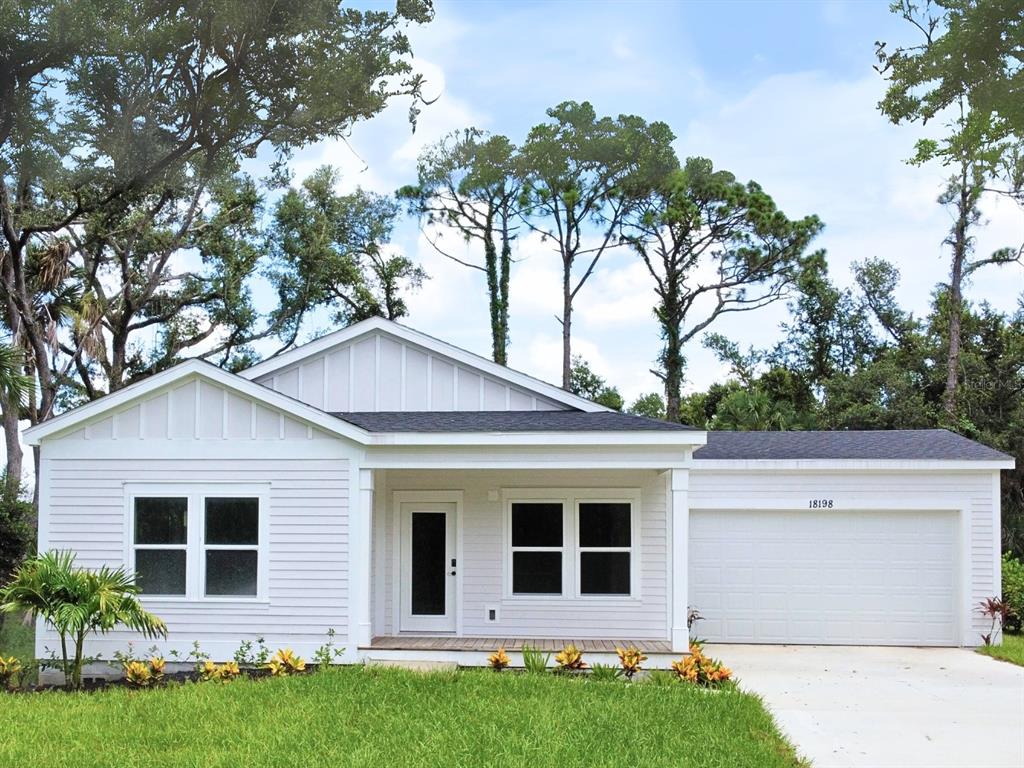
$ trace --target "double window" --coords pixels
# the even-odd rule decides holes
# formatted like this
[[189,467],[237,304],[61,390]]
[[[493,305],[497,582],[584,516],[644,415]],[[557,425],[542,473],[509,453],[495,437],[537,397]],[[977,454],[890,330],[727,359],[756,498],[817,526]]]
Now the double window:
[[508,505],[509,560],[507,569],[511,596],[606,596],[627,597],[635,594],[634,518],[638,504],[634,494],[627,498],[587,498],[582,492],[578,494],[566,493],[565,498],[510,498]]
[[262,573],[265,557],[265,534],[262,526],[265,505],[260,492],[196,492],[141,489],[129,499],[132,528],[131,560],[142,595],[149,596],[192,598],[255,598],[262,593]]

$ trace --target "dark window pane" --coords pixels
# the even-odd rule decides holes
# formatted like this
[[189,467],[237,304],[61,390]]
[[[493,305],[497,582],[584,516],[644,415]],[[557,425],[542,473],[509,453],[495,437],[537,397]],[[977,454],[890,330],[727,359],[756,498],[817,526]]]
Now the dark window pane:
[[170,498],[149,497],[135,499],[135,544],[186,544],[187,498]]
[[205,543],[210,544],[222,544],[241,545],[258,543],[259,513],[259,498],[220,498],[210,497],[205,500]]
[[412,513],[411,520],[411,614],[416,615],[430,615],[445,615],[446,582],[446,513]]
[[580,556],[580,594],[625,595],[630,594],[630,554],[623,552],[582,552]]
[[621,502],[607,503],[599,502],[586,502],[579,505],[580,547],[629,547],[631,541],[630,514],[631,504]]
[[137,583],[143,594],[154,595],[184,595],[186,590],[186,550],[157,550],[137,549],[135,553],[135,566],[137,574]]
[[562,554],[558,552],[513,552],[513,594],[562,594]]
[[563,508],[561,503],[512,503],[512,547],[561,547],[563,543],[562,527],[563,517]]
[[234,596],[252,596],[257,594],[257,574],[258,552],[250,550],[211,550],[206,552],[206,595],[215,596],[229,595]]

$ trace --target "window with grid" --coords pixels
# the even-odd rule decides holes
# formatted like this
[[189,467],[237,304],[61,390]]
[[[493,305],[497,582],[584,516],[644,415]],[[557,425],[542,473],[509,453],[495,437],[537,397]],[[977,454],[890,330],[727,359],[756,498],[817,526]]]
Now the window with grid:
[[511,547],[512,593],[516,595],[561,595],[563,591],[562,581],[564,548],[563,513],[564,508],[562,502],[512,502],[511,507]]
[[627,501],[579,501],[578,506],[577,533],[578,537],[578,582],[580,595],[631,595],[632,545],[632,504]]

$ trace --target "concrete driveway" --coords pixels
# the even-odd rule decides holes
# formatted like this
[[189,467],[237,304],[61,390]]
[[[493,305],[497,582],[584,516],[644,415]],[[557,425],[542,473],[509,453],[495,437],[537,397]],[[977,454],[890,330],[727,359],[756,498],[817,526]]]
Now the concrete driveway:
[[963,649],[804,646],[707,645],[708,652],[734,669],[742,687],[762,696],[781,727],[800,752],[818,768],[861,766],[872,768],[995,768],[1024,766],[1024,668],[1000,662]]

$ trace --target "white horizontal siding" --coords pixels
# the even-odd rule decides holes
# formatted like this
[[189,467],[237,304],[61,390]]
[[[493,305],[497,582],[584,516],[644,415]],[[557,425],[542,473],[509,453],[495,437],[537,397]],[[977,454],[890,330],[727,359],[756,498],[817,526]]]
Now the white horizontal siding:
[[336,346],[256,380],[260,384],[316,407],[329,411],[398,411],[563,410],[565,405],[484,373],[474,368],[384,333],[372,333]]
[[831,510],[815,510],[821,516],[863,509],[892,509],[947,510],[966,515],[966,520],[960,525],[955,567],[964,591],[961,596],[961,624],[966,627],[965,644],[979,644],[981,632],[988,632],[988,624],[977,609],[982,600],[995,594],[998,588],[999,533],[996,526],[1000,499],[994,492],[993,471],[852,471],[748,472],[701,470],[699,460],[691,472],[690,505],[691,510],[711,510],[728,505],[734,507],[764,508],[768,499],[774,506],[791,499],[793,509],[806,510],[811,499],[832,498],[836,506]]
[[[375,634],[396,633],[393,582],[395,491],[436,490],[463,490],[461,629],[466,636],[493,637],[531,637],[667,639],[668,635],[668,590],[666,492],[664,473],[652,471],[495,471],[491,470],[431,471],[390,470],[377,473],[374,578]],[[489,499],[489,491],[514,488],[640,488],[640,539],[634,553],[639,559],[639,599],[609,598],[535,600],[505,597],[504,501]],[[487,606],[499,607],[500,622],[485,621]]]

